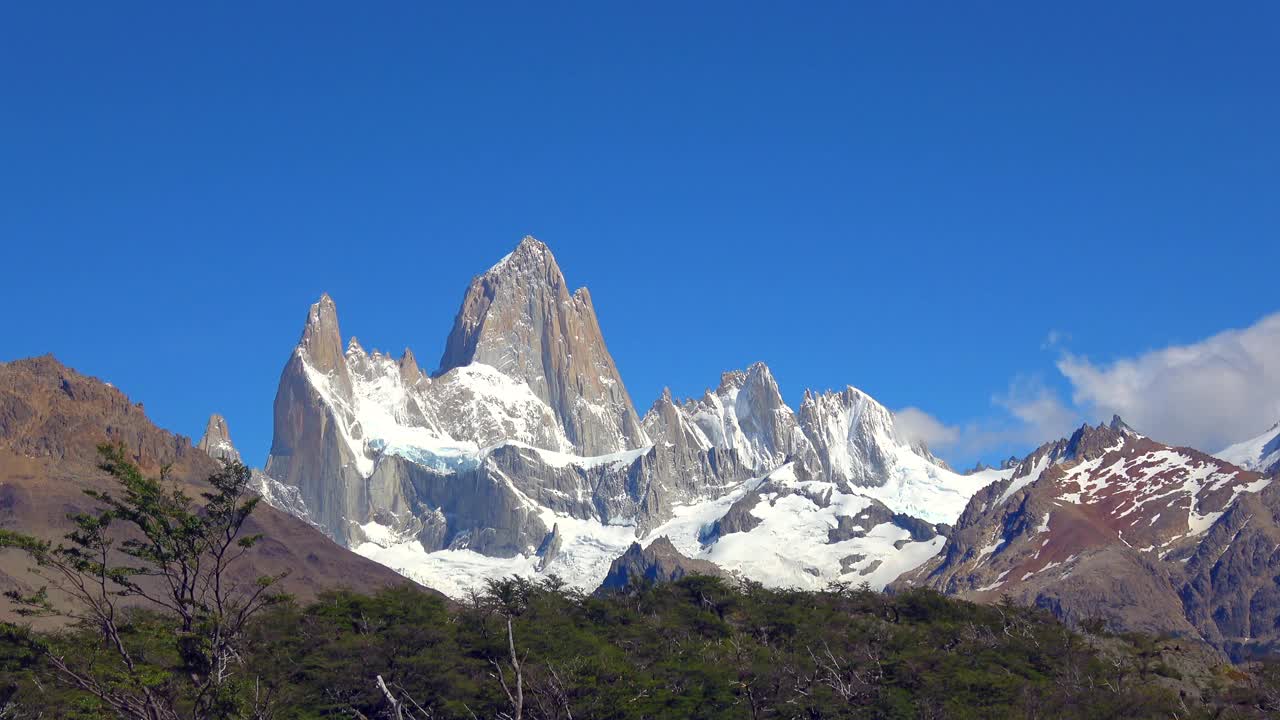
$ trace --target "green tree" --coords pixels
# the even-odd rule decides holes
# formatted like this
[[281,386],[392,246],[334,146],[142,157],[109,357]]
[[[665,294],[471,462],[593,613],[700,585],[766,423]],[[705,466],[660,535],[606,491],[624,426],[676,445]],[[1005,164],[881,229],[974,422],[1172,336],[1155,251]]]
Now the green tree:
[[265,717],[265,701],[260,693],[243,692],[248,681],[238,676],[248,622],[263,609],[287,600],[274,589],[285,574],[238,581],[233,570],[262,538],[244,533],[246,522],[260,500],[249,491],[251,472],[240,463],[227,463],[208,479],[201,506],[178,488],[164,468],[159,478],[146,477],[129,459],[123,446],[101,445],[102,468],[115,480],[119,493],[85,490],[100,506],[96,511],[69,516],[75,528],[58,544],[0,529],[0,546],[21,549],[35,561],[34,571],[48,583],[34,593],[6,592],[21,615],[65,617],[96,640],[91,650],[67,644],[68,636],[37,639],[12,624],[4,628],[10,639],[26,639],[62,682],[94,698],[101,708],[119,717],[147,720],[194,720]]

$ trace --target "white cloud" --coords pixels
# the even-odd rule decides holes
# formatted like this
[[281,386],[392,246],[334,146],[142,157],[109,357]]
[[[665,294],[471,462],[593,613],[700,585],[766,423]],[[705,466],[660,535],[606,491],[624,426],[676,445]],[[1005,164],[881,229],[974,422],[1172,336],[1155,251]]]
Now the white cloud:
[[908,407],[894,412],[896,427],[911,441],[924,441],[931,449],[954,447],[961,437],[961,429],[946,424],[920,409],[913,407]]
[[1084,357],[1067,354],[1056,365],[1073,385],[1073,403],[1093,416],[1104,417],[1117,413],[1138,430],[1160,441],[1212,451],[1263,432],[1280,418],[1280,313],[1275,313],[1244,329],[1225,331],[1197,343],[1160,349],[1110,363],[1096,364]]
[[[1244,329],[1225,331],[1196,343],[1154,350],[1132,357],[1101,364],[1064,351],[1055,365],[1071,388],[1070,403],[1038,376],[1017,376],[1005,391],[990,398],[1001,412],[958,425],[945,424],[919,408],[911,407],[896,412],[900,427],[909,438],[926,440],[930,447],[966,461],[997,451],[1024,453],[1033,447],[1067,436],[1084,422],[1103,422],[1116,413],[1135,429],[1159,441],[1214,453],[1234,443],[1258,436],[1280,420],[1280,313],[1275,313]],[[1058,350],[1071,336],[1057,330],[1049,332],[1043,347]]]
[[898,427],[910,440],[922,439],[933,449],[967,460],[997,449],[1008,451],[1020,448],[1029,449],[1070,434],[1081,422],[1079,414],[1063,403],[1059,397],[1036,376],[1019,376],[1012,381],[1005,392],[992,397],[991,402],[1005,411],[1006,416],[985,418],[960,425],[946,424],[919,408],[910,407],[894,412]]
[[1020,439],[1038,444],[1067,435],[1081,423],[1081,416],[1076,410],[1065,405],[1056,393],[1046,386],[1040,378],[1035,376],[1017,376],[1011,382],[1007,391],[992,398],[993,403],[1007,410],[1019,422],[1009,441]]

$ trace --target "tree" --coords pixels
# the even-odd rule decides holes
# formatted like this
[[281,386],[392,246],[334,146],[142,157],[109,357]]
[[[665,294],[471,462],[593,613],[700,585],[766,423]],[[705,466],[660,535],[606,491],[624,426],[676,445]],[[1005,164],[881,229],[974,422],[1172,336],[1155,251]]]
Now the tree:
[[[101,445],[102,468],[116,481],[119,493],[85,490],[100,506],[96,511],[68,516],[75,528],[58,544],[0,529],[0,546],[21,549],[35,561],[34,571],[49,583],[34,593],[5,592],[21,615],[66,617],[98,641],[92,652],[73,652],[49,639],[31,641],[61,681],[88,694],[118,716],[146,720],[203,720],[215,718],[263,718],[269,701],[259,692],[245,693],[254,699],[243,699],[237,673],[247,623],[263,609],[288,599],[274,590],[284,574],[239,582],[232,571],[263,536],[243,534],[245,524],[260,500],[249,491],[251,472],[242,463],[228,463],[207,479],[210,489],[201,493],[201,507],[172,483],[167,466],[156,479],[144,475],[120,445]],[[148,626],[140,608],[164,615],[163,628],[146,637],[138,630]],[[5,626],[10,638],[30,638],[19,627]],[[50,587],[66,599],[55,605]]]

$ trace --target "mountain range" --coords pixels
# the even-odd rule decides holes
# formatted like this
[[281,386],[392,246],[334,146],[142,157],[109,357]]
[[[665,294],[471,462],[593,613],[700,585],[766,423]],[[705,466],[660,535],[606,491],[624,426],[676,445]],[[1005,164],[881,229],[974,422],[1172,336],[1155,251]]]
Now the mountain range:
[[[740,577],[776,587],[823,589],[834,583],[895,591],[920,585],[984,603],[1009,599],[1046,608],[1068,622],[1102,621],[1114,629],[1176,634],[1240,659],[1280,648],[1280,426],[1212,455],[1150,439],[1120,420],[1083,428],[1000,466],[958,473],[903,430],[892,412],[857,387],[806,391],[797,410],[785,403],[771,369],[762,363],[727,371],[698,398],[678,398],[666,390],[640,414],[609,351],[588,290],[571,289],[548,246],[527,236],[514,250],[468,284],[436,370],[425,372],[409,348],[396,355],[366,348],[340,328],[337,303],[325,294],[307,310],[299,340],[284,362],[274,403],[272,449],[253,483],[269,506],[261,522],[287,539],[268,563],[298,564],[302,590],[331,583],[378,586],[401,575],[458,599],[502,576],[556,577],[585,592],[701,572]],[[214,414],[198,444],[158,430],[118,391],[44,358],[0,365],[0,467],[0,523],[49,522],[65,506],[31,489],[61,479],[77,487],[94,481],[87,448],[103,436],[127,440],[151,466],[179,460],[193,479],[220,460],[240,460],[226,419]],[[21,573],[0,566],[0,583],[22,584]],[[40,505],[39,521],[19,518],[23,505]],[[88,413],[95,422],[53,419]],[[71,457],[57,450],[79,437]]]
[[787,405],[769,368],[762,363],[727,372],[699,398],[679,399],[665,391],[642,416],[636,410],[604,340],[588,290],[571,290],[548,246],[528,236],[512,252],[470,282],[436,372],[424,374],[410,349],[395,358],[343,336],[334,300],[326,295],[309,308],[299,342],[284,366],[275,403],[274,436],[262,486],[268,499],[298,490],[304,516],[337,542],[430,586],[460,597],[490,578],[511,574],[554,574],[581,590],[594,589],[630,544],[665,537],[679,552],[770,584],[820,588],[833,581],[867,582],[879,589],[940,551],[943,529],[960,515],[971,494],[1011,470],[959,474],[900,431],[891,412],[859,389],[806,393],[797,412]]

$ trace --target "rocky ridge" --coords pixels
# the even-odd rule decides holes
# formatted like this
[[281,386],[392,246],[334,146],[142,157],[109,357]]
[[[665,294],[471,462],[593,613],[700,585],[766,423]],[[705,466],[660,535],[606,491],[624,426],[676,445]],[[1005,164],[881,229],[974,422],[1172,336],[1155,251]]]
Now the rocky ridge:
[[[775,552],[773,564],[737,562],[734,551],[713,548],[742,543],[708,531],[732,505],[751,489],[813,507],[800,515],[824,545],[841,509],[873,501],[931,526],[955,520],[970,492],[999,474],[964,476],[952,472],[922,446],[909,443],[896,431],[891,413],[858,390],[808,395],[799,415],[784,403],[777,382],[763,362],[723,375],[717,388],[698,399],[678,400],[666,391],[640,421],[606,348],[588,291],[569,292],[561,270],[545,244],[526,237],[512,253],[470,283],[436,375],[424,376],[409,350],[397,358],[343,340],[335,303],[326,295],[310,309],[301,337],[283,371],[275,407],[275,432],[266,474],[297,490],[309,516],[339,542],[425,582],[460,594],[492,574],[553,572],[588,590],[598,584],[611,562],[634,542],[648,543],[664,526],[675,546],[704,560],[708,556],[769,583],[797,580]],[[813,586],[866,570],[856,564],[824,552],[821,563],[807,563],[801,581]],[[805,494],[770,476],[785,467],[802,482],[830,483],[829,492],[861,499],[833,505],[815,492]],[[738,521],[765,511],[738,503]],[[892,579],[885,570],[873,579],[882,584]]]
[[1266,578],[1280,574],[1280,506],[1273,480],[1188,448],[1172,448],[1143,436],[1116,418],[1109,424],[1082,427],[1070,437],[1044,445],[1023,460],[1011,476],[976,492],[940,554],[899,578],[894,587],[925,585],[969,599],[991,601],[1007,595],[1020,602],[1042,605],[1069,622],[1099,619],[1116,629],[1166,633],[1203,640],[1238,656],[1277,645],[1280,595]]

